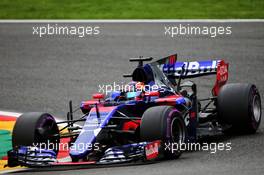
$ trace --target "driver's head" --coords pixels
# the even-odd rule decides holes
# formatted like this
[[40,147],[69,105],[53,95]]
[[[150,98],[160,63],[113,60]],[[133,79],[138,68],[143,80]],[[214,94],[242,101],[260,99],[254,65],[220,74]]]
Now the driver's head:
[[135,85],[135,89],[138,91],[142,91],[144,89],[145,85],[143,82],[137,82]]
[[142,91],[143,88],[144,90],[145,84],[142,82],[137,82],[133,81],[129,83],[125,86],[125,91],[128,92],[133,92]]

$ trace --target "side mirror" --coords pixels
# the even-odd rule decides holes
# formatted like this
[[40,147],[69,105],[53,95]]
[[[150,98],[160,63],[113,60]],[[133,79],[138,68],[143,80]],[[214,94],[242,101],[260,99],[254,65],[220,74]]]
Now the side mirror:
[[100,93],[97,93],[92,95],[93,99],[99,99],[99,100],[104,98],[104,94]]

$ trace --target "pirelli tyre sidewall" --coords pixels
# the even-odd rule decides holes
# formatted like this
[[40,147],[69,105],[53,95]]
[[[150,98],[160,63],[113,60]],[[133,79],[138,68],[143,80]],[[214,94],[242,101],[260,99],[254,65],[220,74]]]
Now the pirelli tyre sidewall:
[[162,147],[161,149],[166,159],[173,159],[177,158],[181,155],[182,151],[179,149],[171,149],[179,147],[180,143],[185,143],[186,139],[186,133],[187,135],[185,123],[182,116],[180,112],[171,106],[156,106],[150,108],[145,111],[142,117],[140,128],[140,135],[141,141],[149,141],[162,140]]
[[217,105],[218,117],[220,121],[224,124],[231,125],[231,127],[222,132],[229,134],[235,133],[233,134],[251,134],[256,132],[260,124],[261,120],[261,98],[258,90],[255,85],[251,84],[245,84],[235,83],[233,84],[227,84],[223,86],[220,90],[217,100]]

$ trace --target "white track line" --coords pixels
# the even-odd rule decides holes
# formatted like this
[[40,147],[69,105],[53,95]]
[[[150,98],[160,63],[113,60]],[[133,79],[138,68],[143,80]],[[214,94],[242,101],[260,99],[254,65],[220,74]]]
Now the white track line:
[[[17,118],[23,114],[24,113],[12,112],[4,111],[0,111],[0,116],[4,116],[15,117]],[[55,118],[56,121],[61,122],[62,120]]]
[[154,20],[148,19],[115,19],[107,20],[103,19],[85,20],[78,19],[74,20],[66,20],[68,19],[62,20],[53,20],[49,19],[45,20],[31,19],[33,20],[0,20],[0,23],[165,23],[184,22],[195,22],[199,23],[210,22],[230,22],[234,23],[239,22],[264,22],[264,19],[152,19]]
[[12,169],[4,170],[0,170],[0,174],[4,174],[13,173],[14,171],[14,173],[23,171],[32,169],[30,168],[25,169],[27,168],[18,168],[16,169]]
[[7,116],[14,117],[18,118],[21,114],[22,116],[22,113],[13,112],[1,111],[0,112],[0,116]]

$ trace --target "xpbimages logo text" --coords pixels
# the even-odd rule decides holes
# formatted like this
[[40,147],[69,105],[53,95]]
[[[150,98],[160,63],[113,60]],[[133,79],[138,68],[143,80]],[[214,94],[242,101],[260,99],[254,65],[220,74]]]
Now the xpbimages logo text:
[[89,36],[99,35],[101,31],[100,30],[100,26],[94,25],[96,26],[78,25],[70,24],[72,25],[53,24],[49,24],[49,23],[47,24],[42,24],[37,26],[33,26],[32,29],[32,34],[37,36],[41,38],[42,37],[56,35],[69,36],[73,36],[81,38]]
[[29,147],[35,150],[39,150],[40,153],[44,151],[52,151],[54,150],[67,151],[71,150],[85,152],[83,151],[89,150],[93,150],[97,151],[100,150],[100,146],[99,143],[93,143],[95,144],[89,143],[72,143],[71,145],[68,143],[60,143],[62,142],[55,143],[51,142],[48,140],[47,142],[39,143],[33,143],[31,147]]
[[182,36],[187,36],[185,37],[197,35],[202,36],[208,36],[212,38],[218,37],[221,36],[227,36],[232,34],[232,28],[231,26],[215,25],[203,25],[201,26],[189,24],[177,24],[173,25],[165,25],[164,28],[164,35],[172,38]]
[[119,91],[132,92],[149,92],[153,91],[155,92],[160,91],[158,92],[163,92],[168,88],[164,85],[160,85],[156,84],[152,85],[141,83],[143,82],[134,82],[126,83],[122,82],[122,83],[113,82],[112,84],[100,84],[98,85],[99,93],[107,94],[113,92]]
[[178,142],[180,143],[165,143],[165,150],[173,153],[179,151],[206,151],[212,153],[210,154],[214,154],[218,152],[219,151],[231,151],[232,147],[232,146],[231,142],[224,143],[220,142],[218,143],[214,142],[210,143],[205,142],[201,143],[197,142],[198,143],[192,143],[186,142],[188,143],[182,142]]

